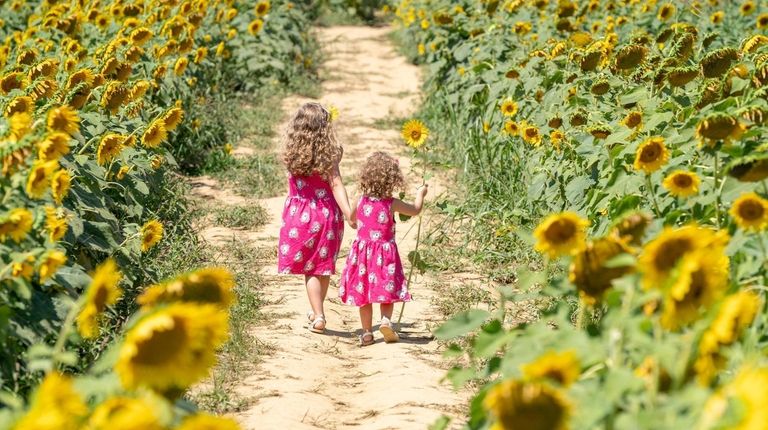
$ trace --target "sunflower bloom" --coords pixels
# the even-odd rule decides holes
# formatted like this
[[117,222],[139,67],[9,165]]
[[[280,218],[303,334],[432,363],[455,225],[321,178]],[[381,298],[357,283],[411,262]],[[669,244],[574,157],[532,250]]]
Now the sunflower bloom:
[[61,214],[54,207],[46,207],[46,229],[48,229],[50,241],[55,243],[61,239],[66,233],[68,229],[68,225],[67,220],[63,213]]
[[642,111],[630,111],[624,118],[621,122],[624,125],[628,128],[632,129],[637,128],[642,126]]
[[250,22],[248,26],[248,32],[252,35],[254,36],[258,34],[262,29],[264,24],[263,20],[262,20],[258,18]]
[[33,221],[33,214],[29,210],[22,208],[11,209],[4,218],[0,219],[0,242],[5,242],[9,236],[14,242],[19,243],[25,238],[32,229]]
[[103,136],[100,141],[97,151],[97,161],[99,165],[103,165],[111,161],[120,154],[123,149],[126,136],[114,133],[110,133]]
[[184,114],[184,110],[180,107],[173,107],[166,112],[162,117],[162,120],[164,127],[167,131],[171,131],[177,128],[177,127],[183,120]]
[[660,21],[666,21],[672,17],[676,13],[676,9],[672,3],[667,3],[662,6],[659,10],[657,17]]
[[32,400],[32,404],[28,412],[13,426],[14,430],[76,430],[81,428],[79,423],[88,415],[88,408],[84,400],[74,388],[71,378],[52,371],[46,376],[36,390]]
[[756,8],[754,3],[750,0],[749,1],[745,1],[740,7],[740,11],[742,15],[748,15],[754,12]]
[[632,249],[617,235],[589,241],[583,249],[575,253],[569,271],[569,279],[578,289],[580,297],[589,304],[595,304],[601,301],[605,292],[610,289],[614,280],[634,271],[634,267],[627,265],[606,267],[606,263],[613,258],[623,254],[633,254]]
[[154,121],[147,127],[142,136],[142,143],[145,147],[150,148],[156,148],[166,139],[168,135],[162,119],[158,119]]
[[647,175],[661,168],[669,159],[669,152],[665,145],[663,137],[651,137],[645,141],[638,147],[634,163],[634,168],[637,170],[643,170]]
[[515,136],[519,134],[520,132],[520,128],[519,124],[514,121],[508,120],[509,121],[505,121],[504,127],[504,131],[507,135],[511,136]]
[[502,103],[500,107],[502,114],[506,117],[514,117],[517,113],[519,109],[517,103],[510,99],[505,99]]
[[138,27],[131,32],[129,37],[131,41],[134,45],[141,46],[148,42],[153,36],[153,32],[149,29],[145,27]]
[[534,125],[526,124],[522,124],[522,130],[521,135],[524,141],[529,144],[535,147],[540,145],[541,141],[541,136],[538,128]]
[[693,172],[681,170],[677,170],[665,177],[662,184],[670,193],[672,195],[678,197],[689,197],[699,193],[700,178]]
[[47,190],[48,190],[52,173],[58,168],[58,161],[52,160],[54,161],[36,162],[30,170],[26,186],[27,195],[34,199],[41,199]]
[[563,255],[573,254],[575,252],[584,248],[585,244],[586,235],[585,231],[589,224],[589,222],[573,212],[565,212],[551,215],[544,219],[536,228],[533,234],[537,241],[535,247],[537,251],[548,254],[550,258],[556,258]]
[[257,3],[254,9],[256,15],[261,17],[265,15],[269,12],[270,8],[270,2],[267,0],[262,0]]
[[82,337],[90,339],[95,338],[99,333],[99,319],[106,307],[115,303],[122,294],[122,290],[118,287],[122,275],[113,259],[108,259],[98,266],[92,275],[92,280],[85,294],[85,303],[82,308],[76,319],[78,330]]
[[52,108],[47,115],[47,127],[50,132],[62,132],[71,136],[78,132],[80,119],[76,111],[68,105]]
[[46,161],[57,160],[70,152],[69,141],[70,143],[71,138],[68,134],[60,132],[55,132],[47,135],[43,141],[38,146],[38,158],[42,161]]
[[334,122],[338,119],[340,114],[339,109],[335,106],[331,105],[328,109],[330,122]]
[[52,175],[51,180],[51,190],[52,196],[54,200],[57,204],[61,204],[63,199],[66,197],[71,187],[71,176],[67,170],[62,169],[57,171]]
[[709,116],[701,121],[697,126],[696,132],[703,142],[712,147],[717,141],[722,140],[727,144],[732,140],[738,140],[745,131],[746,128],[738,119],[730,115],[722,114],[715,114]]
[[200,64],[206,57],[208,53],[208,48],[204,47],[201,47],[196,50],[193,61],[196,64]]
[[183,302],[192,302],[200,304],[214,304],[226,308],[234,302],[235,298],[233,291],[235,283],[232,274],[224,268],[208,268],[198,270],[163,283],[149,287],[138,297],[137,302],[147,309],[164,303]]
[[67,260],[66,254],[64,252],[57,250],[51,250],[44,255],[40,260],[40,264],[38,271],[41,281],[43,281],[53,276],[58,270]]
[[429,130],[420,120],[409,120],[403,125],[402,132],[402,136],[406,142],[407,145],[415,149],[419,149],[424,145],[429,134]]
[[240,430],[241,428],[237,422],[228,418],[220,417],[207,414],[198,414],[185,419],[177,429],[180,430]]
[[166,428],[160,421],[158,417],[160,412],[150,399],[121,397],[111,397],[106,400],[95,408],[84,428],[86,430],[106,430],[110,429],[131,430],[162,430]]
[[16,114],[22,113],[30,115],[34,113],[35,106],[35,102],[31,97],[25,96],[18,96],[10,101],[6,107],[5,112],[6,117],[10,117]]
[[570,412],[570,406],[561,391],[542,383],[532,382],[523,382],[515,380],[507,380],[496,385],[490,389],[484,400],[483,405],[497,421],[494,428],[505,429],[560,430],[567,429],[567,423]]
[[174,65],[173,71],[176,76],[181,76],[184,72],[185,71],[189,61],[186,57],[182,57],[178,58]]
[[523,375],[530,380],[539,380],[541,379],[553,381],[562,386],[567,387],[577,380],[581,372],[581,367],[576,352],[572,350],[561,352],[549,351],[532,362],[522,366]]
[[[768,395],[765,388],[768,383],[768,367],[744,367],[738,371],[735,378],[709,399],[705,407],[705,418],[710,422],[722,424],[719,428],[727,428],[731,430],[761,430],[765,428],[765,424],[768,420]],[[728,417],[723,423],[719,423],[724,415]]]
[[178,388],[185,388],[205,377],[216,359],[215,350],[228,338],[228,315],[215,305],[198,305],[179,303],[162,308],[142,318],[126,335],[125,340],[118,353],[118,359],[115,368],[124,386],[128,388],[144,386],[160,390]]
[[29,256],[23,261],[18,261],[13,263],[11,273],[11,277],[19,277],[29,281],[34,273],[34,257]]
[[724,12],[722,11],[715,11],[710,17],[710,22],[714,24],[719,24],[723,22],[724,16]]
[[140,231],[141,235],[142,245],[142,251],[146,252],[153,247],[162,239],[163,233],[163,227],[161,223],[156,220],[150,220],[142,226]]
[[729,212],[739,227],[745,230],[758,232],[765,230],[768,225],[768,200],[762,198],[754,192],[742,194],[734,201]]

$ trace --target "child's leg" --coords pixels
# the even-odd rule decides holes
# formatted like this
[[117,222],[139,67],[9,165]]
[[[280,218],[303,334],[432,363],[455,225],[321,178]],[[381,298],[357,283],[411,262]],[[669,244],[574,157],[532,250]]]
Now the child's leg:
[[394,309],[394,303],[382,303],[380,306],[380,311],[382,318],[385,317],[390,320],[391,320]]
[[370,303],[369,305],[361,306],[359,309],[361,324],[364,332],[370,332],[372,328],[373,307]]
[[[315,318],[321,315],[324,315],[324,302],[329,285],[330,277],[328,276],[321,276],[305,275],[305,283],[308,296],[313,313]],[[316,329],[323,329],[325,325],[323,322],[318,322],[315,326]]]

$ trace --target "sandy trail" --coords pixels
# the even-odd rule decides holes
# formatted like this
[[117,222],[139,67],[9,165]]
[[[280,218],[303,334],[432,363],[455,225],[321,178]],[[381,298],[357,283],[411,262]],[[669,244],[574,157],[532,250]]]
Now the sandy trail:
[[[333,277],[326,304],[327,329],[324,335],[309,333],[305,315],[309,307],[301,276],[277,276],[275,264],[260,268],[268,283],[264,291],[270,304],[263,310],[273,316],[272,325],[253,328],[255,336],[271,350],[237,388],[238,394],[249,400],[249,407],[236,416],[245,429],[334,429],[353,428],[376,429],[424,429],[443,414],[456,418],[453,424],[458,425],[466,396],[454,392],[442,379],[446,373],[438,345],[429,331],[442,321],[431,305],[430,277],[418,277],[411,287],[415,301],[407,304],[401,331],[402,342],[386,345],[377,331],[375,345],[363,348],[358,346],[359,320],[357,308],[343,305],[337,298],[336,282],[339,275]],[[356,198],[355,177],[360,164],[370,152],[378,149],[400,155],[402,170],[408,174],[410,199],[420,179],[410,171],[409,159],[403,153],[398,130],[376,128],[377,121],[407,116],[419,104],[420,71],[395,51],[387,36],[389,28],[351,27],[331,27],[317,30],[326,58],[322,71],[324,78],[322,103],[335,105],[341,111],[337,126],[338,136],[346,151],[341,168],[351,199]],[[210,242],[224,244],[236,238],[260,246],[276,248],[285,196],[258,201],[268,210],[270,221],[259,231],[235,231],[220,227],[207,227],[201,234]],[[225,204],[244,204],[241,199],[206,178],[200,178],[193,184],[196,195]],[[398,224],[398,241],[403,261],[416,242],[413,221]],[[349,245],[356,233],[347,226],[342,251],[337,262],[337,274],[342,270]],[[308,99],[288,98],[282,105],[287,116]],[[439,183],[431,183],[430,199],[443,189]],[[374,322],[380,317],[375,307]]]

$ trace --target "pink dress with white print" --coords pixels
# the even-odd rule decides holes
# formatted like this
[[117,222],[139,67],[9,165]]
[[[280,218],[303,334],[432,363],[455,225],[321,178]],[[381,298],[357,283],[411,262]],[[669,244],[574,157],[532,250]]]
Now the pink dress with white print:
[[344,222],[340,209],[334,198],[330,185],[318,173],[311,176],[289,176],[290,189],[283,211],[278,250],[278,272],[284,274],[323,275],[331,275],[335,273],[335,261],[338,255],[343,234]]
[[363,195],[358,205],[357,212],[358,234],[351,247],[340,281],[339,297],[347,305],[362,306],[374,303],[389,303],[410,301],[411,297],[408,291],[401,261],[395,239],[395,222],[392,210],[392,198],[378,199]]

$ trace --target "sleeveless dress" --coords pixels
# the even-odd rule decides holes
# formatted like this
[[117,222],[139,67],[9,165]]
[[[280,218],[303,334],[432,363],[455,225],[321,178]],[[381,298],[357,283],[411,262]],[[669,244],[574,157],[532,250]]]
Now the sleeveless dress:
[[289,176],[289,193],[283,210],[278,249],[278,272],[282,274],[331,275],[335,273],[335,262],[339,252],[344,228],[344,221],[339,207],[334,198],[330,185],[318,173],[310,176]]
[[358,205],[357,212],[358,233],[357,237],[351,246],[340,281],[339,296],[343,303],[355,306],[362,306],[374,303],[389,303],[410,301],[411,297],[408,291],[401,261],[395,239],[395,222],[392,210],[392,198],[378,199],[367,196],[362,196]]

